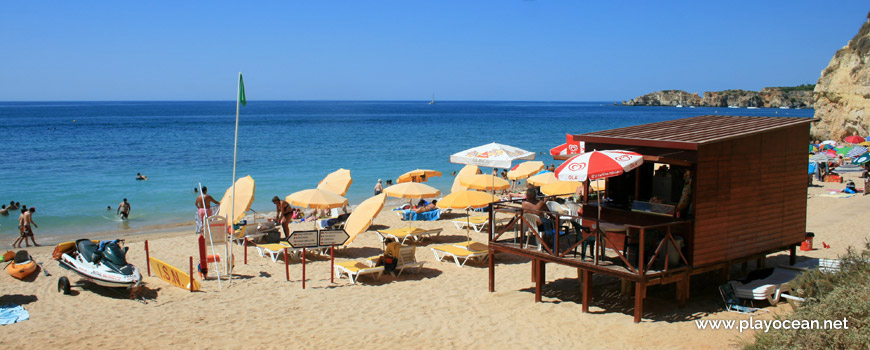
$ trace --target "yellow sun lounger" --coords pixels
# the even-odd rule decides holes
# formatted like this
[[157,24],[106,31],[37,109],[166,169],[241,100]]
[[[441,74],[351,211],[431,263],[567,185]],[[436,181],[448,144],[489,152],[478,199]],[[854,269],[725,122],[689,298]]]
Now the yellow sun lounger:
[[284,253],[285,247],[291,255],[291,258],[296,256],[298,254],[299,250],[291,247],[288,243],[284,242],[279,243],[263,244],[256,244],[255,247],[258,251],[258,253],[262,258],[267,253],[273,262],[277,262],[278,256]]
[[[363,261],[354,261],[336,262],[334,266],[335,271],[339,279],[343,276],[347,276],[354,285],[357,281],[361,275],[376,274],[376,279],[380,279],[381,276],[384,270],[384,266],[372,266],[373,261],[377,261],[370,258]],[[373,258],[377,260],[377,257]]]
[[387,238],[392,238],[404,245],[407,240],[410,239],[414,241],[420,241],[423,237],[435,235],[436,236],[440,235],[443,229],[439,228],[433,229],[425,229],[413,227],[404,227],[385,230],[378,230],[377,232],[382,242]]
[[[489,252],[485,244],[476,242],[462,242],[464,243],[439,245],[431,247],[436,259],[443,262],[448,257],[452,257],[457,266],[462,267],[470,260],[477,260],[484,261],[488,258]],[[484,249],[480,250],[482,245]]]
[[[488,225],[489,221],[489,216],[474,216],[465,219],[461,219],[451,220],[457,229],[462,229],[469,225],[473,229],[477,232],[481,232],[482,229]],[[503,218],[496,218],[495,223],[496,227],[497,226],[503,225],[510,221],[510,218],[505,217]]]

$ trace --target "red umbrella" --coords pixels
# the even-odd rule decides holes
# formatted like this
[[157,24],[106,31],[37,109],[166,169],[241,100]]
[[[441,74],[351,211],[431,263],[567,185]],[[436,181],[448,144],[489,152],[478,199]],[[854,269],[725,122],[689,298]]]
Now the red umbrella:
[[848,143],[857,144],[865,141],[865,139],[859,136],[855,135],[852,135],[845,138],[844,141]]
[[[610,150],[606,151],[594,151],[585,153],[572,157],[559,166],[555,171],[557,179],[565,181],[580,181],[593,180],[616,176],[639,167],[643,162],[643,156],[637,153],[619,150]],[[601,213],[600,193],[597,197],[598,201],[598,221],[600,221]],[[596,253],[593,258],[596,264],[598,260],[598,257]],[[598,243],[601,237],[597,237]]]

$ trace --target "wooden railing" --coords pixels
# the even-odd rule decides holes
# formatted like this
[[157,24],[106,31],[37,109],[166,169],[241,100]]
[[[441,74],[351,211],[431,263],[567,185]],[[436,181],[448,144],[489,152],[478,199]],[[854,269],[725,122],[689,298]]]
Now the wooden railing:
[[[521,249],[528,249],[525,244],[527,232],[534,236],[541,248],[541,253],[558,258],[563,258],[583,243],[582,232],[576,232],[577,236],[576,242],[569,244],[567,249],[561,250],[560,240],[562,225],[565,221],[561,217],[570,217],[573,222],[582,218],[583,224],[591,223],[595,225],[586,225],[596,237],[593,252],[593,265],[601,266],[599,256],[604,255],[605,248],[609,245],[616,246],[607,236],[600,226],[603,221],[593,218],[546,211],[525,210],[515,201],[503,201],[490,204],[489,208],[490,242],[498,243],[503,234],[511,230],[518,232],[519,245]],[[638,258],[636,267],[619,249],[613,249],[619,259],[630,272],[642,276],[648,273],[657,259],[664,253],[663,271],[668,271],[671,267],[669,263],[670,250],[675,247],[684,266],[688,267],[689,263],[673,236],[672,229],[679,225],[688,225],[692,221],[684,220],[677,220],[670,222],[651,225],[640,225],[618,222],[609,219],[608,223],[617,224],[627,227],[626,236],[633,230],[639,231],[636,254]],[[547,235],[536,230],[530,230],[526,227],[537,227],[536,223],[528,222],[523,215],[527,213],[533,213],[552,222],[554,231],[552,246],[543,238]],[[665,235],[658,244],[651,258],[646,259],[645,239],[646,233],[651,230],[665,230]],[[495,212],[509,212],[515,216],[497,232],[495,226]]]

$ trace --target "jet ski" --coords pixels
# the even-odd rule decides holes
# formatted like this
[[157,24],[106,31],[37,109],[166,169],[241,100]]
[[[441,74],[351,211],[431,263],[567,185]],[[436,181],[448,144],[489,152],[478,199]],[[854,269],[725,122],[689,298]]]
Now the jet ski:
[[[128,247],[121,248],[116,241],[101,241],[99,246],[89,239],[78,239],[73,246],[68,248],[58,259],[60,266],[75,272],[84,278],[98,285],[108,287],[138,287],[141,283],[142,278],[138,268],[127,262],[125,257]],[[69,283],[67,279],[64,286],[65,291],[69,291]]]

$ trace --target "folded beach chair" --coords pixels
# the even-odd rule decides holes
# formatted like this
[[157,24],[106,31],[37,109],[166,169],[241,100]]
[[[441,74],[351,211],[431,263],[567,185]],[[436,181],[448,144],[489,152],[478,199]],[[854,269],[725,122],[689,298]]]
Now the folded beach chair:
[[726,284],[719,287],[720,294],[722,297],[727,311],[743,313],[750,314],[760,310],[757,308],[744,306],[740,304],[739,298],[737,297],[733,288],[730,284]]
[[400,228],[397,228],[385,230],[378,230],[377,233],[382,243],[387,238],[392,238],[404,245],[407,240],[420,241],[427,236],[431,237],[433,235],[438,236],[443,230],[442,228],[430,229],[425,229],[413,227],[404,227]]
[[840,271],[841,260],[820,258],[821,259],[811,259],[798,263],[794,265],[787,265],[782,264],[778,267],[788,269],[803,271],[817,269],[821,272],[826,273],[834,273]]
[[487,245],[482,243],[470,241],[468,242],[453,244],[444,244],[431,247],[436,259],[443,262],[446,258],[451,257],[458,267],[462,267],[470,260],[478,260],[482,262],[488,258],[489,253]]
[[416,268],[418,273],[422,267],[425,262],[417,261],[416,256],[416,246],[401,246],[399,252],[398,263],[394,271],[399,271],[397,277],[401,276],[401,274],[405,269]]
[[383,266],[374,266],[374,262],[376,262],[378,257],[374,257],[361,261],[354,261],[336,262],[334,266],[335,272],[338,276],[339,280],[342,276],[346,276],[354,285],[361,275],[367,275],[376,274],[376,279],[380,279],[381,275],[383,274],[384,268]]
[[738,281],[729,281],[728,283],[734,290],[737,297],[742,299],[755,300],[766,300],[772,305],[776,305],[779,301],[781,293],[791,291],[788,283],[795,279],[800,272],[795,270],[788,269],[776,268],[771,275],[765,278],[751,281],[745,284]]
[[434,221],[440,219],[442,212],[441,208],[421,213],[417,213],[412,210],[403,210],[397,211],[397,215],[404,221]]
[[290,255],[291,254],[290,258],[295,258],[300,250],[292,247],[287,243],[283,241],[279,243],[263,244],[256,244],[255,247],[258,251],[258,253],[262,258],[267,253],[273,262],[277,262],[278,256],[284,253],[285,247]]

